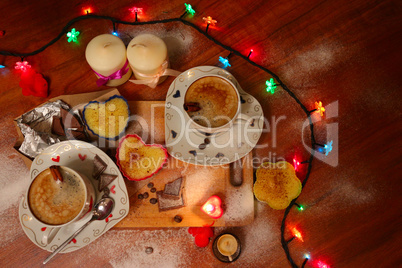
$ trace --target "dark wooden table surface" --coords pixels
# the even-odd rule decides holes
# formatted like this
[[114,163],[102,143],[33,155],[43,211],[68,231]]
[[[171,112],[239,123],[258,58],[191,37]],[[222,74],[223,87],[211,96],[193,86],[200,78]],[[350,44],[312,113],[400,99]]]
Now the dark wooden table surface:
[[[226,1],[203,1],[195,0],[190,2],[198,13],[188,20],[204,28],[202,17],[210,15],[218,21],[217,27],[209,30],[211,36],[246,55],[253,48],[252,60],[277,74],[306,107],[313,108],[315,101],[320,100],[331,113],[315,124],[316,141],[324,143],[330,139],[334,140],[334,149],[324,161],[314,158],[311,175],[297,202],[306,206],[302,213],[293,207],[286,221],[287,228],[295,226],[303,233],[304,242],[296,240],[289,244],[290,254],[297,265],[301,265],[307,252],[311,257],[306,266],[318,267],[320,260],[333,267],[397,267],[402,265],[401,238],[401,112],[401,68],[402,56],[401,1],[342,0],[338,1],[274,1],[252,0]],[[65,94],[97,91],[96,80],[84,57],[85,45],[95,36],[113,31],[110,21],[89,19],[77,22],[72,26],[81,32],[78,44],[68,43],[65,36],[41,53],[26,58],[35,69],[44,75],[49,83],[50,93],[48,99],[22,95],[19,85],[19,74],[12,68],[19,57],[0,56],[0,64],[7,66],[0,70],[0,148],[0,201],[2,207],[0,221],[0,263],[2,267],[39,267],[48,254],[30,241],[23,232],[18,219],[18,205],[29,180],[28,170],[13,147],[17,136],[13,119],[50,98]],[[59,255],[49,263],[48,267],[215,267],[226,266],[214,257],[211,247],[197,248],[186,228],[172,229],[114,229],[91,244],[73,253]],[[68,21],[82,14],[82,8],[89,4],[95,14],[106,15],[125,20],[134,20],[128,9],[135,5],[145,8],[140,20],[145,21],[179,17],[184,12],[184,3],[180,1],[51,1],[15,1],[5,0],[0,2],[0,29],[6,32],[0,39],[0,51],[31,52],[41,47],[57,36]],[[265,92],[265,81],[271,77],[239,57],[230,57],[232,67],[228,68],[246,91],[256,97],[263,107],[267,120],[264,132],[254,153],[256,160],[291,160],[296,153],[304,161],[309,155],[309,140],[303,145],[302,137],[310,135],[308,128],[302,130],[306,116],[293,99],[279,86],[274,95]],[[215,236],[228,230],[241,238],[243,249],[240,257],[231,267],[286,267],[290,265],[281,246],[280,227],[284,211],[276,211],[256,201],[254,223],[244,227],[215,229]],[[193,29],[178,22],[146,26],[117,25],[122,39],[126,42],[139,33],[148,32],[161,36],[168,42],[172,68],[182,71],[200,65],[220,65],[218,58],[229,53]],[[155,89],[128,83],[118,87],[122,95],[131,100],[164,100],[168,87],[174,78],[169,78]],[[144,252],[146,247],[153,247],[154,252],[148,255]],[[305,176],[306,168],[302,166],[300,177]],[[285,236],[292,237],[287,229]]]

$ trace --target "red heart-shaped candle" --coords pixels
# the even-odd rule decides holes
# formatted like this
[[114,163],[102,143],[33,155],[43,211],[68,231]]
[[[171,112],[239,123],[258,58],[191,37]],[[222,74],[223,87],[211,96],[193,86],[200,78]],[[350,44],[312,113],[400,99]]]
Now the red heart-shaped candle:
[[220,218],[223,214],[223,209],[221,208],[221,204],[222,204],[221,200],[218,196],[214,195],[215,196],[211,196],[207,201],[201,208],[202,211],[211,217],[215,219],[216,219]]

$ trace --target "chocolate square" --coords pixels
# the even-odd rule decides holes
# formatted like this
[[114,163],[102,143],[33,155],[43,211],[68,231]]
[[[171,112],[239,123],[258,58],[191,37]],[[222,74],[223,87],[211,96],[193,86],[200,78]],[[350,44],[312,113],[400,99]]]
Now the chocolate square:
[[60,136],[64,136],[66,135],[63,127],[61,118],[56,116],[53,116],[52,120],[52,124],[51,129],[52,133]]
[[73,128],[73,129],[82,131],[82,125],[78,120],[74,114],[62,108],[60,110],[61,117],[63,121],[63,124],[65,128]]
[[167,197],[166,196],[162,191],[158,191],[157,193],[159,212],[168,210],[177,209],[181,208],[185,206],[183,195],[183,192],[181,195],[179,199],[174,199]]
[[105,170],[107,166],[107,165],[97,154],[94,159],[94,164],[93,173],[92,175],[94,179],[98,179],[98,178]]
[[183,179],[182,177],[179,178],[171,182],[166,184],[163,192],[166,198],[179,199],[180,199]]
[[113,181],[118,177],[117,175],[101,174],[100,177],[99,181],[98,190],[101,191],[105,188]]

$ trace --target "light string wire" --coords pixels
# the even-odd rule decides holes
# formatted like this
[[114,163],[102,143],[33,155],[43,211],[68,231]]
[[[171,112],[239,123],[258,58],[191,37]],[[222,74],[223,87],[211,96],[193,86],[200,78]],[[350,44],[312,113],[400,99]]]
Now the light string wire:
[[[191,27],[219,46],[230,52],[230,55],[233,54],[243,59],[250,64],[258,68],[272,76],[277,81],[277,85],[282,87],[296,102],[300,106],[307,116],[309,123],[311,135],[311,150],[309,160],[307,161],[308,165],[306,175],[302,183],[302,189],[305,186],[311,173],[313,159],[315,151],[314,148],[316,144],[314,133],[314,124],[311,118],[311,111],[308,110],[296,96],[281,80],[278,75],[277,75],[268,69],[250,60],[249,57],[242,54],[238,51],[229,46],[222,43],[218,40],[208,34],[208,31],[201,29],[196,25],[184,19],[186,12],[178,18],[173,18],[151,21],[135,21],[133,22],[120,20],[113,17],[93,14],[84,15],[74,18],[67,23],[58,36],[42,47],[34,51],[26,53],[21,53],[5,51],[0,51],[0,55],[24,58],[30,56],[36,55],[55,43],[68,32],[70,27],[75,23],[82,20],[91,19],[103,19],[111,21],[113,25],[117,24],[134,25],[146,25],[161,24],[173,22],[180,22]],[[294,198],[285,210],[281,225],[281,243],[286,256],[292,267],[299,268],[292,259],[288,245],[288,241],[284,238],[287,217],[289,214],[291,209],[295,204],[298,198]],[[304,267],[305,261],[302,266]]]

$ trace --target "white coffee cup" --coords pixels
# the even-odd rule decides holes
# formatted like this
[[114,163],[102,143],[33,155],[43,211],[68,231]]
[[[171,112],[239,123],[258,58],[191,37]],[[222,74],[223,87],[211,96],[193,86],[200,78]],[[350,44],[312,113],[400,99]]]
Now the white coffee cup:
[[[185,120],[188,123],[187,126],[200,132],[212,134],[229,130],[238,119],[247,120],[251,117],[241,113],[241,99],[238,90],[234,84],[228,79],[219,75],[207,74],[198,78],[189,85],[185,93],[185,97],[183,99],[183,105]],[[191,112],[191,105],[197,106],[197,103],[201,109],[199,111]],[[222,122],[227,122],[223,124],[219,124]],[[224,100],[225,104],[222,103]]]
[[224,235],[220,236],[217,242],[217,248],[220,253],[225,256],[228,257],[229,261],[233,261],[232,255],[233,256],[236,252],[238,247],[238,243],[236,239],[233,235],[229,234],[222,234]]
[[60,228],[78,221],[91,212],[93,205],[96,200],[96,196],[94,188],[90,180],[85,175],[65,166],[57,166],[63,178],[63,182],[55,181],[49,168],[44,170],[40,173],[31,181],[26,194],[27,198],[28,208],[33,217],[43,225],[42,229],[43,233],[42,240],[42,244],[46,245],[51,242],[56,235]]

